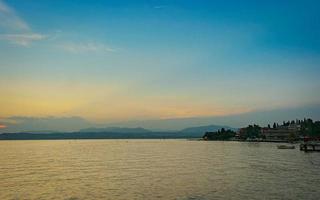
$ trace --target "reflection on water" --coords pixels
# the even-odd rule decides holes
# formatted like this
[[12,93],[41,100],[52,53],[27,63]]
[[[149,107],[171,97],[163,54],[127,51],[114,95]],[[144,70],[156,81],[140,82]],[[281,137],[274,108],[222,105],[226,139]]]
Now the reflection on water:
[[0,199],[157,199],[312,199],[320,199],[320,153],[304,153],[297,150],[280,150],[276,148],[276,144],[268,143],[212,142],[179,140],[61,140],[57,141],[0,141]]

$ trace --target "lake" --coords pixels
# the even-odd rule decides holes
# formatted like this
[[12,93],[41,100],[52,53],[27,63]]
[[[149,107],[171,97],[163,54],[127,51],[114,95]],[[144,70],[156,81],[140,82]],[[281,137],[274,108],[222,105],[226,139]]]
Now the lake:
[[303,153],[297,148],[293,150],[279,150],[276,143],[259,143],[207,141],[172,140],[40,140],[38,141],[0,141],[0,199],[108,199],[199,199],[312,199],[316,200],[320,199],[320,153]]

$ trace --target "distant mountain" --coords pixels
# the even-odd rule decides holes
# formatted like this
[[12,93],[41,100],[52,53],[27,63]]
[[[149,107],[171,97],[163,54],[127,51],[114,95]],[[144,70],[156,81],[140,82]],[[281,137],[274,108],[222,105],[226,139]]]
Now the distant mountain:
[[32,131],[22,131],[18,133],[28,133],[43,134],[47,134],[58,133],[61,131],[47,130],[36,130]]
[[184,134],[180,132],[154,132],[136,133],[120,132],[116,133],[110,132],[71,132],[67,133],[53,133],[49,134],[33,133],[6,133],[0,134],[0,140],[46,140],[69,139],[174,139],[201,138],[190,134]]
[[42,139],[104,139],[172,139],[185,138],[183,139],[192,138],[201,138],[205,132],[210,131],[215,131],[222,128],[235,130],[233,128],[226,126],[212,125],[207,126],[192,127],[177,131],[151,131],[140,127],[136,128],[122,128],[118,127],[96,128],[90,128],[82,129],[76,132],[47,132],[42,131],[26,132],[10,133],[6,133],[0,134],[0,140],[19,140]]
[[153,131],[139,127],[135,128],[121,127],[115,127],[97,128],[93,127],[84,129],[82,129],[78,132],[95,133],[99,133],[103,132],[108,133],[141,133],[160,132],[168,132],[187,133],[189,134],[194,133],[199,133],[203,134],[204,132],[211,131],[216,131],[222,128],[234,130],[236,129],[228,126],[214,125],[209,125],[207,126],[203,126],[191,127],[183,129],[179,131],[164,131],[166,130],[160,131]]
[[139,127],[135,128],[130,128],[112,127],[108,127],[106,128],[90,128],[82,129],[78,132],[95,133],[101,132],[118,133],[147,133],[152,131]]
[[32,133],[37,131],[44,132],[41,130],[56,130],[60,132],[73,132],[90,127],[95,127],[99,128],[104,127],[142,127],[148,130],[152,130],[154,132],[178,132],[177,130],[185,129],[187,127],[206,126],[210,124],[218,124],[227,125],[233,127],[244,127],[250,124],[258,124],[261,126],[266,126],[270,123],[274,122],[279,123],[293,119],[311,118],[315,120],[320,120],[320,104],[315,104],[315,105],[269,110],[263,110],[231,115],[217,116],[181,118],[161,119],[137,120],[109,123],[94,123],[80,117],[26,117],[20,116],[4,118],[0,118],[0,126],[5,125],[0,128],[0,133],[11,133],[24,132],[27,130],[33,130]]
[[222,128],[226,129],[235,130],[237,129],[228,126],[214,125],[209,125],[207,126],[202,126],[186,128],[181,130],[180,132],[187,133],[202,133],[202,134],[209,131],[216,131]]
[[305,106],[300,107],[284,108],[280,108],[272,110],[258,110],[250,112],[238,114],[231,115],[217,116],[199,117],[181,118],[161,119],[147,120],[134,120],[130,121],[113,123],[110,123],[106,126],[129,127],[143,127],[150,130],[179,130],[188,127],[205,126],[209,124],[226,124],[232,127],[244,127],[250,124],[258,124],[261,126],[266,126],[270,123],[276,122],[280,123],[284,120],[286,121],[298,118],[298,119],[309,118],[316,120],[320,120],[320,103],[315,105]]
[[80,117],[31,117],[16,116],[16,117],[0,118],[0,124],[4,124],[6,127],[0,129],[0,133],[8,132],[12,133],[19,132],[30,132],[35,133],[35,132],[39,133],[41,132],[45,133],[54,132],[70,132],[77,131],[81,129],[89,127],[98,126],[98,125],[92,123]]

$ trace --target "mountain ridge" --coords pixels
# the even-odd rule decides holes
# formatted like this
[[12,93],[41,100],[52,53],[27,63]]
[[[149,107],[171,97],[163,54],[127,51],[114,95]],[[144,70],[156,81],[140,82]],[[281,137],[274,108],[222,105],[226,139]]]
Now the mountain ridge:
[[206,126],[199,126],[191,127],[180,130],[180,132],[188,133],[203,132],[212,131],[216,131],[223,128],[225,129],[236,130],[238,129],[229,126],[221,125],[208,125]]
[[54,139],[175,139],[200,138],[208,131],[214,131],[223,128],[227,129],[232,128],[227,126],[213,125],[209,125],[206,126],[191,127],[177,131],[153,131],[139,127],[133,128],[114,127],[98,128],[90,128],[82,129],[78,131],[74,132],[55,132],[51,133],[31,132],[6,133],[0,134],[0,140],[12,140],[49,139],[49,140]]
[[111,127],[99,128],[91,127],[89,128],[81,129],[77,132],[105,132],[122,133],[140,133],[153,132],[150,130],[139,127],[134,128],[122,127]]
[[212,131],[216,131],[222,128],[234,130],[238,130],[237,129],[229,126],[224,125],[220,125],[210,124],[212,125],[201,126],[197,126],[189,127],[179,130],[168,130],[156,131],[147,129],[140,127],[128,128],[130,127],[114,127],[116,126],[101,128],[91,127],[89,128],[81,129],[77,132],[88,132],[86,133],[92,132],[96,133],[99,132],[103,132],[122,133],[139,133],[158,132],[172,132],[192,133],[203,132]]

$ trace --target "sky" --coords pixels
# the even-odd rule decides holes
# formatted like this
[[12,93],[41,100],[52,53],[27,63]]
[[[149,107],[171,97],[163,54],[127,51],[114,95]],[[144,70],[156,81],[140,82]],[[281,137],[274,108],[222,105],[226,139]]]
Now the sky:
[[[100,1],[78,0],[72,1],[54,0],[0,0],[0,129],[18,125],[20,119],[79,119],[92,123],[107,124],[137,121],[238,116],[248,113],[288,109],[305,110],[310,107],[320,108],[320,17],[319,11],[320,2],[316,0],[266,1],[217,1],[191,0]],[[301,111],[298,115],[309,114]]]

